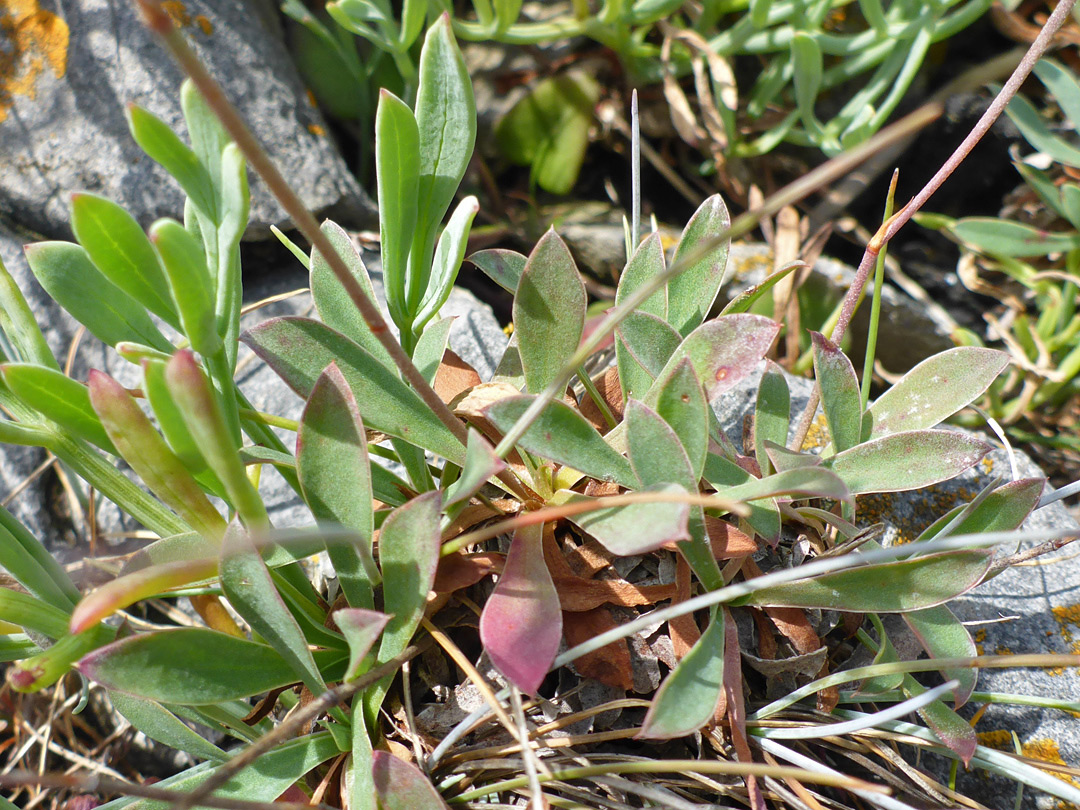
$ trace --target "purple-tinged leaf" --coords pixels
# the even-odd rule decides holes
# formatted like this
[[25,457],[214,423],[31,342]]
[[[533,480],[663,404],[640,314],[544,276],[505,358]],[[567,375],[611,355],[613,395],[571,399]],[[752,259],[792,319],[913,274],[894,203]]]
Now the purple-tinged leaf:
[[349,665],[343,678],[344,681],[354,680],[359,674],[365,658],[390,619],[387,614],[361,608],[346,608],[335,611],[332,615],[335,622],[349,645],[350,655]]
[[[974,729],[971,724],[942,702],[938,700],[916,711],[934,734],[944,745],[958,755],[966,767],[977,750],[978,742]],[[902,688],[906,696],[913,697],[928,691],[910,675],[905,675]]]
[[84,675],[108,688],[146,699],[183,705],[209,705],[251,696],[295,682],[297,673],[272,647],[203,628],[179,628],[139,634],[113,643],[92,652],[81,659],[76,666]]
[[515,251],[504,249],[490,249],[476,252],[465,259],[475,265],[491,279],[510,293],[514,295],[527,261],[527,257]]
[[515,534],[501,575],[481,614],[480,635],[484,648],[492,662],[505,677],[524,692],[535,695],[557,654],[562,634],[562,615],[559,598],[543,555],[543,525],[534,525],[519,529]]
[[521,277],[513,304],[513,315],[519,353],[528,391],[533,394],[543,391],[556,377],[580,343],[584,327],[587,301],[586,291],[570,252],[563,241],[553,230],[549,230],[540,240],[529,257]]
[[657,394],[655,409],[658,415],[672,427],[686,452],[693,472],[694,481],[699,481],[703,473],[708,446],[708,406],[700,380],[688,360],[684,359],[673,371]]
[[774,362],[768,361],[758,389],[754,420],[754,436],[755,454],[762,476],[768,476],[773,468],[771,457],[767,450],[770,442],[782,447],[787,440],[790,421],[790,391],[782,371]]
[[821,393],[822,405],[828,425],[833,447],[837,453],[858,445],[861,437],[862,421],[861,395],[857,376],[850,360],[838,346],[819,333],[811,332],[815,373]]
[[331,363],[318,378],[302,414],[297,435],[296,463],[298,476],[306,503],[319,524],[342,526],[358,533],[358,545],[335,542],[327,543],[327,550],[349,606],[374,608],[373,584],[364,562],[372,561],[372,541],[374,530],[373,493],[366,435],[355,398],[336,364]]
[[938,552],[902,561],[872,565],[841,571],[791,583],[762,588],[732,604],[827,609],[855,613],[903,613],[943,604],[977,586],[988,571],[993,554],[986,550]]
[[405,384],[396,373],[348,338],[316,321],[303,318],[286,317],[267,320],[248,331],[241,338],[296,392],[307,400],[321,372],[331,363],[335,361],[353,392],[366,426],[405,440],[458,464],[464,461],[464,449],[450,431],[431,411],[414,391]]
[[[730,239],[725,239],[668,283],[668,322],[686,337],[707,318],[724,279],[728,261]],[[699,249],[706,242],[713,239],[731,224],[730,215],[720,195],[713,195],[706,200],[695,213],[684,230],[673,260],[679,262]]]
[[120,454],[153,493],[170,507],[196,531],[209,540],[218,542],[224,532],[226,523],[180,460],[169,448],[132,397],[120,384],[102,372],[91,370],[88,383],[90,400],[113,444]]
[[192,583],[213,578],[218,574],[217,559],[204,557],[200,559],[178,561],[148,567],[117,578],[94,590],[79,602],[71,615],[70,626],[71,633],[79,633],[91,627],[110,615],[141,600],[174,588],[186,586]]
[[841,477],[853,494],[905,491],[925,487],[953,478],[978,463],[991,450],[990,446],[981,440],[954,431],[934,430],[918,430],[884,436],[861,444],[826,460],[825,466]]
[[[688,522],[690,508],[688,504],[664,502],[642,502],[621,506],[603,508],[568,517],[570,521],[591,535],[609,551],[618,556],[628,556],[653,551],[665,544],[689,539]],[[576,493],[561,491],[555,497],[555,503],[570,503],[598,500]],[[685,493],[683,487],[673,484],[642,488],[639,492]]]
[[723,689],[725,625],[719,617],[714,616],[705,631],[660,687],[650,706],[638,737],[642,739],[667,739],[689,735],[704,726],[713,717]]
[[657,394],[682,359],[688,357],[705,389],[709,401],[730,389],[751,373],[770,348],[780,328],[779,324],[766,317],[749,314],[735,314],[714,319],[702,325],[687,337],[668,361],[644,399],[645,404],[652,405]]
[[412,637],[422,617],[428,593],[432,588],[439,558],[440,546],[439,516],[441,505],[441,491],[435,490],[419,496],[393,511],[382,525],[379,537],[379,561],[383,579],[383,610],[392,617],[384,631],[378,658],[385,662],[405,649]]
[[931,428],[972,402],[984,392],[1008,364],[1008,356],[1005,352],[978,347],[959,347],[942,352],[920,363],[873,403],[864,418],[863,435],[871,439],[904,431]]
[[[526,451],[566,466],[595,478],[616,483],[629,488],[636,488],[639,483],[629,461],[613,449],[581,414],[562,402],[552,401],[542,412],[517,444]],[[535,399],[531,396],[519,396],[501,400],[488,407],[484,413],[500,432],[507,433]]]
[[[904,614],[903,617],[923,648],[931,658],[970,658],[979,654],[969,631],[954,615],[945,604]],[[960,683],[955,693],[955,706],[957,710],[967,702],[977,684],[978,670],[973,667],[941,669],[942,675],[948,680],[956,680]]]
[[645,396],[656,377],[662,370],[682,341],[681,336],[661,318],[644,312],[632,312],[616,327],[615,338],[616,355],[624,401],[633,398],[640,399]]
[[298,678],[315,694],[325,691],[326,686],[308,647],[308,641],[278,592],[267,567],[247,532],[237,521],[229,524],[222,544],[220,566],[220,579],[223,591],[232,606],[251,628],[277,651],[289,664]]
[[506,465],[495,453],[490,444],[476,430],[470,429],[468,437],[465,462],[460,475],[446,490],[445,508],[470,499],[489,480],[505,469]]
[[[654,232],[641,242],[627,264],[620,278],[616,295],[616,305],[622,305],[630,295],[653,278],[664,272],[666,263],[661,237],[658,232]],[[668,289],[665,285],[636,307],[635,312],[651,314],[666,322],[668,307]]]
[[381,810],[446,810],[446,805],[428,779],[418,768],[386,751],[373,751],[372,756],[372,769],[375,788]]

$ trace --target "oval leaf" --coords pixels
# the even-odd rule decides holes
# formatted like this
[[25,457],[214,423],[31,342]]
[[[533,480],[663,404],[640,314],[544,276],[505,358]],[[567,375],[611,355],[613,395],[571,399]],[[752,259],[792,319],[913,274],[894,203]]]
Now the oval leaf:
[[477,252],[469,256],[467,260],[477,267],[500,286],[512,294],[516,292],[519,281],[528,257],[514,251],[505,249],[490,249]]
[[151,229],[151,238],[166,270],[169,289],[179,311],[180,323],[194,350],[206,356],[213,355],[222,349],[222,342],[217,330],[215,310],[215,288],[207,264],[202,244],[177,221],[166,219],[155,222]]
[[350,658],[344,681],[350,681],[358,676],[365,658],[390,618],[385,613],[359,608],[347,608],[333,612],[333,619],[349,644]]
[[643,399],[656,377],[664,368],[681,343],[681,336],[665,321],[659,317],[642,312],[631,312],[616,329],[615,336],[616,355],[624,401],[631,398]]
[[[811,332],[815,375],[820,388],[822,404],[834,449],[839,452],[857,445],[861,439],[862,421],[861,395],[857,376],[850,360],[839,347],[818,332]],[[776,442],[781,445],[786,440],[786,435]]]
[[[642,241],[626,266],[620,278],[616,296],[616,305],[623,304],[629,296],[648,281],[664,272],[666,265],[661,237],[658,232],[654,232]],[[667,316],[668,302],[668,293],[666,285],[650,296],[637,307],[634,312],[647,313],[664,320]]]
[[[687,527],[690,507],[682,503],[659,502],[653,503],[644,502],[600,509],[567,517],[570,521],[591,535],[609,551],[618,556],[628,556],[653,551],[665,544],[690,539]],[[555,503],[569,503],[598,500],[562,490],[555,498]],[[642,492],[685,493],[684,488],[670,484],[638,490]]]
[[381,810],[445,810],[446,806],[426,776],[413,765],[386,751],[373,751],[372,756],[372,771],[375,790]]
[[542,542],[543,525],[522,527],[515,533],[504,568],[480,618],[480,636],[486,652],[499,671],[525,693],[534,694],[542,683],[557,653],[562,635],[562,614],[558,595],[544,559]]
[[47,367],[28,363],[10,363],[0,367],[4,382],[18,398],[42,415],[55,422],[76,436],[86,440],[115,455],[119,455],[91,404],[87,387],[59,372]]
[[[668,283],[668,321],[682,336],[687,336],[707,318],[724,279],[728,261],[730,239],[726,238]],[[706,200],[695,213],[684,230],[673,260],[676,264],[701,248],[705,243],[715,239],[719,233],[730,226],[730,214],[720,195],[713,195]]]

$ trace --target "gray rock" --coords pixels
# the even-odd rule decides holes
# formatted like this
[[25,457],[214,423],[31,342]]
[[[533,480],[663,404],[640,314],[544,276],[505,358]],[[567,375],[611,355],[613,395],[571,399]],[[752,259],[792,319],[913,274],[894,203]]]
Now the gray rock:
[[[184,132],[179,103],[180,72],[165,49],[141,23],[135,3],[106,0],[40,0],[41,11],[31,20],[15,9],[38,7],[37,1],[8,7],[16,27],[0,27],[0,207],[19,224],[53,237],[68,234],[69,194],[77,189],[101,194],[123,205],[144,225],[161,216],[176,216],[183,210],[181,190],[133,141],[126,126],[125,107],[132,102],[144,106],[178,132]],[[273,32],[265,0],[187,0],[165,4],[170,13],[309,208],[359,226],[374,222],[374,207],[353,178],[326,132],[326,124],[308,99],[281,40],[280,30]],[[253,180],[250,238],[263,238],[271,224],[285,225],[285,215],[258,180]]]

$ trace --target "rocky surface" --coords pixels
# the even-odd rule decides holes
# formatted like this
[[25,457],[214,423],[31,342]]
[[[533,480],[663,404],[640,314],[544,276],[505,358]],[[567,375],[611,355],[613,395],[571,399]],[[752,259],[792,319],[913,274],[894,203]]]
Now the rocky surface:
[[[68,234],[68,196],[77,189],[101,194],[125,206],[144,225],[161,216],[178,216],[184,201],[178,186],[137,147],[129,133],[124,110],[131,102],[145,107],[178,132],[184,131],[179,102],[180,72],[162,46],[142,24],[135,3],[106,0],[21,0],[0,5],[0,190],[0,209],[14,222],[49,236]],[[283,44],[273,3],[268,0],[169,0],[164,6],[309,207],[347,224],[366,226],[374,220],[374,209],[329,138],[321,115],[308,99]],[[249,238],[266,236],[270,224],[284,224],[285,216],[258,181],[254,181]]]

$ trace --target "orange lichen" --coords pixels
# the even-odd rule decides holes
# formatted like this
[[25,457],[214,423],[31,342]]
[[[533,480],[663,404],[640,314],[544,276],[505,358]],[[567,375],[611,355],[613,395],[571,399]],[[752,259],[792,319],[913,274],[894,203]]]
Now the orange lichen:
[[[1068,766],[1061,756],[1059,744],[1055,740],[1047,738],[1033,738],[1021,744],[1020,753],[1030,759],[1057,765]],[[1012,732],[1004,729],[976,733],[979,744],[987,747],[1012,753],[1015,749]],[[1074,803],[1059,801],[1055,806],[1055,810],[1080,810]],[[1078,785],[1077,780],[1056,772],[1054,775],[1074,785]]]
[[986,639],[987,632],[985,628],[981,628],[974,633],[973,639],[975,643],[977,654],[981,656],[985,654],[984,649],[984,643]]
[[194,19],[195,24],[200,28],[204,35],[209,36],[213,33],[213,25],[209,19],[204,15],[197,15]]
[[66,73],[70,33],[66,22],[55,14],[40,8],[37,0],[6,0],[2,7],[4,12],[0,18],[0,123],[6,119],[15,95],[22,95],[32,99],[36,96],[37,82],[47,66],[57,78],[63,78]]
[[[1080,640],[1075,637],[1072,627],[1080,627],[1080,603],[1075,604],[1052,607],[1051,612],[1059,626],[1059,632],[1063,640],[1069,647],[1072,654],[1080,654]],[[1049,669],[1050,674],[1055,675],[1063,674],[1064,668]]]
[[977,732],[976,736],[980,744],[996,750],[1011,751],[1013,750],[1012,736],[1010,731],[1003,729],[989,731]]
[[179,0],[165,0],[161,4],[162,9],[166,12],[177,27],[185,27],[191,24],[191,17],[184,3]]
[[812,422],[802,446],[803,451],[825,447],[828,442],[828,432],[826,420],[824,414],[818,414]]
[[308,124],[307,128],[310,133],[316,136],[321,136],[325,135],[325,131],[323,127],[317,124]]

